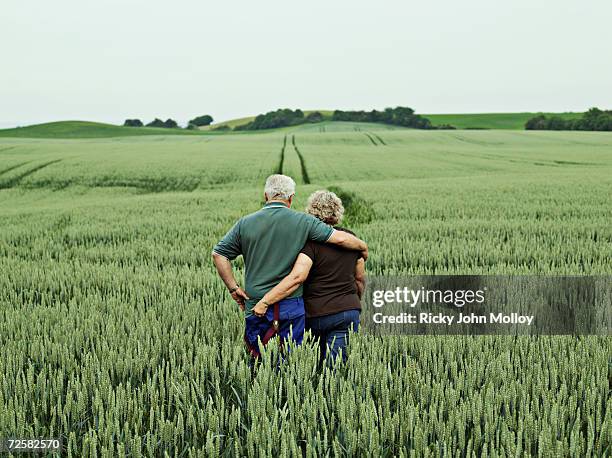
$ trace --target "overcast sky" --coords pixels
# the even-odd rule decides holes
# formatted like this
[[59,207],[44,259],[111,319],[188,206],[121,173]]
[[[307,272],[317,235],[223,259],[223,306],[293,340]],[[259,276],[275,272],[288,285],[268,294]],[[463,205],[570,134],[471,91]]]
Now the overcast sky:
[[303,3],[284,0],[225,0],[210,2],[199,0],[52,0],[2,0],[0,19],[0,127],[67,119],[82,119],[120,123],[126,118],[174,118],[181,123],[196,115],[209,113],[218,121],[284,107],[308,109],[369,109],[400,105],[410,106],[420,113],[439,113],[583,110],[590,107],[612,108],[612,2],[608,0],[571,1],[565,0],[484,0],[406,1],[312,0]]

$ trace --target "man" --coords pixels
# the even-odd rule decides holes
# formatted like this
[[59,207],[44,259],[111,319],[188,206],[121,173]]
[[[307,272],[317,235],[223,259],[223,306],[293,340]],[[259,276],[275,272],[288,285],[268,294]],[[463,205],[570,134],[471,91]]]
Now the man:
[[[276,304],[265,304],[269,307],[262,317],[252,314],[253,307],[264,295],[290,273],[296,258],[308,240],[334,244],[350,250],[360,251],[363,258],[367,260],[368,250],[366,243],[346,232],[336,230],[313,216],[291,210],[295,189],[295,182],[290,177],[276,174],[266,180],[264,192],[265,205],[262,209],[240,219],[213,249],[213,261],[220,276],[233,298],[245,312],[245,342],[250,353],[255,357],[259,356],[258,338],[265,344],[276,333],[284,340],[291,334],[294,342],[300,344],[303,338],[305,315],[301,286],[289,296]],[[239,255],[243,256],[245,267],[245,289],[241,288],[235,280],[230,262]]]

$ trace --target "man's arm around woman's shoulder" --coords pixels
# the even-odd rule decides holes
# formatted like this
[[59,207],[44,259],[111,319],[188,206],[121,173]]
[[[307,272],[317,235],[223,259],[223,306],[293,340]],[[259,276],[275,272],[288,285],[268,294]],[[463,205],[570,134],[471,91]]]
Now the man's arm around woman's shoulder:
[[343,230],[337,230],[335,228],[327,242],[350,250],[361,251],[361,256],[364,260],[367,260],[368,254],[368,247],[366,243],[362,240],[355,236]]

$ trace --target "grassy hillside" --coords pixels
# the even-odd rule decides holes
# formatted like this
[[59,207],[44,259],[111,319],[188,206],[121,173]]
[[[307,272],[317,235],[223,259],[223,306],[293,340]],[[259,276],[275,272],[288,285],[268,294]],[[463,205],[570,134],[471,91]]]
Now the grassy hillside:
[[235,127],[239,125],[245,124],[254,120],[256,116],[250,116],[248,117],[238,118],[220,122],[218,122],[208,126],[203,126],[198,129],[203,130],[212,130],[217,127],[223,126],[227,126],[233,129]]
[[[523,112],[525,113],[491,113],[469,114],[424,114],[423,116],[431,120],[434,125],[446,124],[450,124],[460,129],[506,129],[523,130],[525,121],[541,113]],[[571,119],[580,117],[582,113],[569,112],[567,113],[542,113],[548,116],[558,116],[564,119]]]
[[197,135],[202,133],[195,131],[189,131],[182,129],[172,129],[143,127],[139,128],[133,127],[126,127],[103,123],[84,121],[59,121],[22,127],[0,130],[0,137],[46,138],[95,138],[148,135]]
[[[256,116],[250,116],[248,117],[238,118],[225,121],[218,122],[210,126],[204,126],[199,129],[204,130],[212,130],[216,127],[223,126],[227,126],[231,128],[241,125],[246,124],[254,120]],[[311,113],[317,111],[321,113],[325,119],[331,119],[332,113],[333,115],[333,110],[305,110],[304,113],[306,116]]]

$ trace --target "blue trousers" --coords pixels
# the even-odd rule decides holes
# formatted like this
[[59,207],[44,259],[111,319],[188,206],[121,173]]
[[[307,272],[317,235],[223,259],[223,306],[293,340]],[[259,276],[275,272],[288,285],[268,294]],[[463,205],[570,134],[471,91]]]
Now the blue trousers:
[[328,349],[332,360],[335,360],[341,350],[343,361],[346,361],[347,355],[347,346],[350,332],[357,332],[360,322],[360,310],[349,310],[333,314],[319,317],[307,318],[306,325],[311,331],[314,337],[319,340],[322,359],[326,357]]
[[[297,345],[301,344],[303,340],[305,325],[305,315],[303,297],[285,299],[279,302],[280,310],[278,335],[283,340],[289,339],[290,333],[292,342]],[[258,317],[254,315],[247,316],[245,320],[245,342],[252,355],[254,350],[258,353],[259,349],[258,344],[258,339],[263,340],[265,335],[272,326],[273,320],[273,307],[269,307],[265,317]]]

